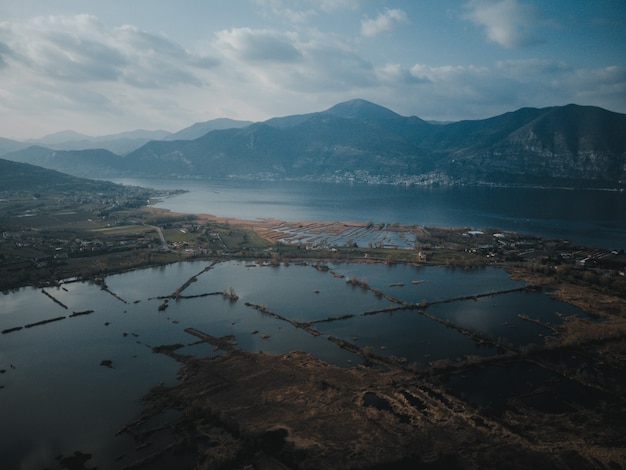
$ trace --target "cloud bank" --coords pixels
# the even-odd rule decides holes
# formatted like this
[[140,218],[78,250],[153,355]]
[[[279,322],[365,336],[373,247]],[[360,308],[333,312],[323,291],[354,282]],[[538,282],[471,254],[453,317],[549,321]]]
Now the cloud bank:
[[[4,137],[34,137],[68,128],[90,135],[100,135],[138,128],[177,130],[196,122],[221,117],[259,121],[275,116],[316,111],[351,98],[363,98],[386,106],[404,115],[417,115],[425,119],[448,120],[484,118],[525,106],[543,107],[576,102],[614,109],[626,95],[626,65],[622,63],[582,67],[562,59],[504,54],[500,57],[473,63],[471,58],[454,62],[441,55],[436,61],[420,60],[429,44],[412,43],[413,55],[371,54],[380,41],[391,39],[397,34],[411,35],[417,15],[410,19],[406,11],[391,8],[363,17],[357,0],[329,0],[317,4],[307,1],[257,0],[264,13],[273,17],[261,27],[243,26],[213,30],[190,48],[163,34],[156,34],[132,25],[108,25],[94,15],[50,15],[0,22],[0,123]],[[462,25],[476,24],[500,50],[534,51],[526,47],[541,42],[540,27],[547,23],[534,8],[515,0],[470,0],[456,17]],[[340,31],[311,24],[335,19],[340,12],[349,12],[353,23]]]
[[501,0],[497,1],[487,0],[471,0],[466,5],[468,11],[465,17],[474,23],[484,28],[485,33],[489,40],[507,48],[524,47],[540,43],[544,40],[536,32],[540,22],[538,14],[533,6],[521,3],[516,0]]
[[363,20],[361,23],[361,35],[368,37],[373,37],[393,29],[400,25],[410,23],[409,17],[403,10],[397,9],[387,9],[377,17],[374,19]]

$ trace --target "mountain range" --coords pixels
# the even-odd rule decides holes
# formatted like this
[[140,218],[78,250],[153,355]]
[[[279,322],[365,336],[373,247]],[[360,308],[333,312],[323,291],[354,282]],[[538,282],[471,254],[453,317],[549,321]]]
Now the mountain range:
[[[30,163],[80,176],[104,177],[125,176],[183,176],[293,179],[333,181],[356,181],[428,184],[498,184],[622,188],[626,187],[626,115],[591,106],[568,105],[543,108],[524,108],[487,119],[442,123],[431,123],[414,116],[406,117],[368,101],[357,99],[338,104],[322,112],[273,118],[264,122],[250,123],[243,121],[215,120],[216,128],[200,123],[177,133],[147,142],[129,153],[120,154],[104,149],[58,150],[40,146],[9,151],[3,158]],[[0,140],[0,149],[8,144]]]
[[251,124],[251,121],[240,121],[224,118],[220,118],[197,123],[173,133],[162,130],[145,130],[141,129],[115,134],[100,136],[91,136],[67,130],[51,134],[38,139],[32,139],[24,141],[17,141],[0,137],[0,156],[33,146],[45,147],[50,150],[87,150],[96,148],[106,150],[119,155],[125,155],[137,149],[148,142],[155,140],[188,140],[197,138],[213,130],[244,127]]

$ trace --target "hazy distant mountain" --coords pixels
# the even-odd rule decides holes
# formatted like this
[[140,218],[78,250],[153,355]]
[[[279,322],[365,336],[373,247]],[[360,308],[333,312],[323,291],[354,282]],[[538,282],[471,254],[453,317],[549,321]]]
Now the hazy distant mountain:
[[29,146],[29,145],[21,142],[10,139],[0,137],[0,157],[8,153],[23,149]]
[[101,178],[112,177],[119,174],[122,157],[107,150],[103,149],[73,150],[56,150],[39,146],[31,146],[31,147],[7,154],[3,157],[8,160],[35,165],[80,177],[99,177]]
[[93,138],[93,137],[70,130],[65,130],[46,135],[38,139],[30,139],[28,142],[36,144],[53,146],[65,143],[70,142],[86,141]]
[[171,133],[163,130],[137,130],[95,137],[82,134],[69,130],[57,132],[38,139],[29,140],[26,144],[17,143],[17,146],[6,145],[7,150],[3,152],[3,142],[0,140],[0,155],[19,150],[31,145],[36,145],[55,150],[77,150],[104,149],[119,155],[125,155],[139,148],[150,141],[161,140],[190,140],[198,138],[211,131],[233,128],[240,128],[250,125],[252,121],[240,121],[223,118],[194,124],[175,133]]
[[253,123],[250,121],[241,121],[224,118],[219,118],[203,122],[199,122],[170,135],[160,140],[192,140],[200,137],[213,130],[221,130],[235,128],[243,128]]
[[70,130],[67,130],[48,135],[42,138],[28,141],[32,146],[32,144],[44,146],[56,150],[84,150],[98,148],[105,149],[117,154],[122,155],[130,152],[140,147],[149,141],[167,138],[166,137],[171,133],[161,130],[150,131],[146,130],[137,130],[115,134],[94,137],[78,133]]
[[317,180],[422,183],[477,183],[603,187],[626,187],[626,116],[599,108],[574,105],[545,108],[524,108],[487,119],[455,122],[443,125],[429,123],[417,117],[404,117],[384,107],[362,100],[351,100],[317,113],[280,117],[242,127],[211,131],[193,140],[152,141],[122,157],[94,150],[83,153],[64,153],[38,149],[27,149],[4,156],[76,174],[106,177],[113,175],[284,178]]

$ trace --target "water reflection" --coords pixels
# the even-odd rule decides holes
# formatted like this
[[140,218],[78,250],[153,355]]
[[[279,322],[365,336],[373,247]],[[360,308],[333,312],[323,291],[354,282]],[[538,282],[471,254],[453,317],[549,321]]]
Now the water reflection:
[[623,192],[497,187],[409,187],[389,185],[348,184],[278,181],[261,181],[178,179],[119,179],[115,182],[161,189],[183,188],[191,191],[159,202],[158,206],[182,213],[209,213],[219,216],[247,219],[272,218],[288,221],[314,220],[319,221],[351,220],[360,222],[418,224],[426,226],[478,227],[497,227],[501,229],[533,234],[549,238],[565,239],[592,246],[621,250],[626,239],[626,219],[621,214],[626,213],[626,197]]
[[[217,337],[233,335],[238,348],[254,352],[285,353],[295,349],[305,350],[331,363],[347,367],[364,362],[362,358],[328,340],[331,335],[384,356],[391,355],[425,365],[434,360],[499,354],[497,348],[478,344],[473,338],[453,326],[457,325],[484,336],[500,338],[516,346],[539,342],[550,330],[519,317],[520,312],[548,324],[558,326],[562,315],[583,315],[578,309],[553,300],[541,293],[516,292],[428,306],[426,311],[434,320],[412,306],[425,300],[431,302],[521,287],[522,283],[509,279],[503,270],[491,268],[468,270],[376,264],[329,264],[327,270],[305,264],[273,267],[233,261],[213,265],[209,262],[188,262],[108,276],[103,285],[75,282],[44,290],[25,288],[3,296],[0,329],[4,332],[0,346],[0,412],[2,416],[0,453],[8,467],[50,465],[56,455],[82,450],[93,454],[93,464],[99,468],[116,468],[137,456],[128,437],[115,434],[140,409],[138,398],[156,383],[173,383],[178,364],[167,356],[152,353],[152,346],[183,343],[182,354],[210,355],[221,353],[184,331],[190,327]],[[345,281],[353,276],[367,280],[368,288],[350,285]],[[218,294],[232,287],[239,297],[236,302]],[[24,325],[57,317],[61,320],[28,328]],[[167,309],[159,310],[165,298],[179,291],[181,297],[167,299]],[[251,306],[264,306],[275,317]],[[104,361],[111,361],[111,368],[99,365]],[[93,312],[76,317],[72,312]]]

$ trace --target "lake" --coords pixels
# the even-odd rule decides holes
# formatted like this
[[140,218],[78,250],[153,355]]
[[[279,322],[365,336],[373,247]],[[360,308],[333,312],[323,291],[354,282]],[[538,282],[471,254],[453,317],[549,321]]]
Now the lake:
[[[328,340],[331,335],[384,356],[395,356],[422,366],[438,360],[455,361],[467,356],[492,356],[502,353],[498,347],[479,342],[449,325],[457,325],[490,342],[518,348],[542,343],[553,331],[540,324],[559,326],[568,315],[586,316],[579,308],[556,301],[542,292],[515,291],[496,295],[481,295],[523,287],[498,268],[463,269],[376,264],[328,264],[328,271],[309,265],[262,266],[249,262],[224,262],[213,265],[207,262],[186,262],[105,277],[107,289],[93,283],[71,282],[45,289],[28,287],[2,294],[0,318],[0,460],[5,468],[41,468],[55,466],[55,457],[80,451],[94,455],[87,465],[101,469],[118,468],[153,452],[150,448],[137,450],[131,436],[116,433],[143,409],[139,398],[156,384],[174,385],[179,364],[165,355],[152,353],[152,346],[181,343],[180,353],[208,356],[222,353],[184,330],[190,327],[217,337],[232,335],[235,345],[250,352],[285,353],[295,349],[303,349],[332,364],[349,367],[362,363],[362,358]],[[127,179],[120,182],[163,189],[188,188],[189,192],[159,202],[158,206],[185,213],[201,213],[250,219],[382,222],[435,226],[496,227],[548,237],[563,238],[599,247],[626,248],[626,195],[615,192],[469,187],[434,188],[283,182]],[[497,380],[504,372],[495,367],[486,370],[483,377],[451,377],[448,384],[480,405],[483,398],[480,379]],[[254,308],[256,304],[295,322],[308,322],[321,334],[317,336]],[[424,315],[416,309],[405,309],[371,289],[408,303],[431,302]],[[169,301],[165,310],[158,310],[167,297],[195,275],[197,279],[182,293],[188,297]],[[366,279],[370,289],[349,285],[346,278]],[[218,293],[233,287],[240,299],[231,301]],[[514,371],[534,376],[537,365]],[[479,297],[445,303],[439,302],[469,296]]]
[[585,245],[611,249],[626,249],[626,192],[556,189],[487,187],[411,187],[387,185],[317,183],[309,182],[182,179],[115,179],[119,183],[152,187],[159,189],[185,189],[190,191],[159,202],[156,206],[184,213],[201,213],[245,219],[272,218],[287,221],[346,221],[384,223],[398,222],[409,225],[482,228],[491,227],[549,238],[565,239]]
[[[179,364],[167,356],[153,353],[151,347],[179,343],[185,345],[178,352],[200,356],[222,354],[207,343],[201,343],[184,329],[193,328],[217,337],[232,335],[237,346],[251,352],[285,353],[295,349],[307,351],[332,364],[350,368],[364,360],[327,339],[332,335],[383,356],[392,355],[424,366],[434,360],[455,360],[468,356],[492,356],[500,353],[497,347],[485,345],[440,322],[422,315],[417,309],[383,310],[401,305],[345,281],[351,277],[366,278],[369,286],[404,302],[432,302],[522,287],[523,282],[511,280],[503,269],[489,267],[469,270],[438,267],[346,263],[328,264],[328,270],[316,269],[314,265],[294,264],[274,267],[236,261],[217,263],[195,261],[107,276],[105,280],[107,288],[89,282],[70,282],[52,288],[24,288],[2,295],[0,350],[0,455],[7,468],[44,468],[59,455],[70,456],[77,450],[94,455],[89,464],[101,469],[118,468],[150,453],[151,449],[135,450],[135,444],[128,435],[116,433],[141,411],[140,397],[153,385],[177,383],[175,377]],[[550,330],[519,317],[519,313],[557,326],[566,315],[585,315],[581,310],[537,292],[518,291],[431,305],[426,311],[435,317],[457,323],[479,335],[518,346],[541,343]],[[252,306],[259,305],[285,318],[310,324],[320,333],[318,337],[281,319],[260,312]],[[165,296],[170,295],[194,275],[198,278],[183,291],[184,298],[169,301],[167,309],[159,310]],[[232,287],[240,298],[234,302],[218,294]],[[44,325],[39,322],[57,318],[61,319]],[[91,312],[73,317],[74,312]]]

